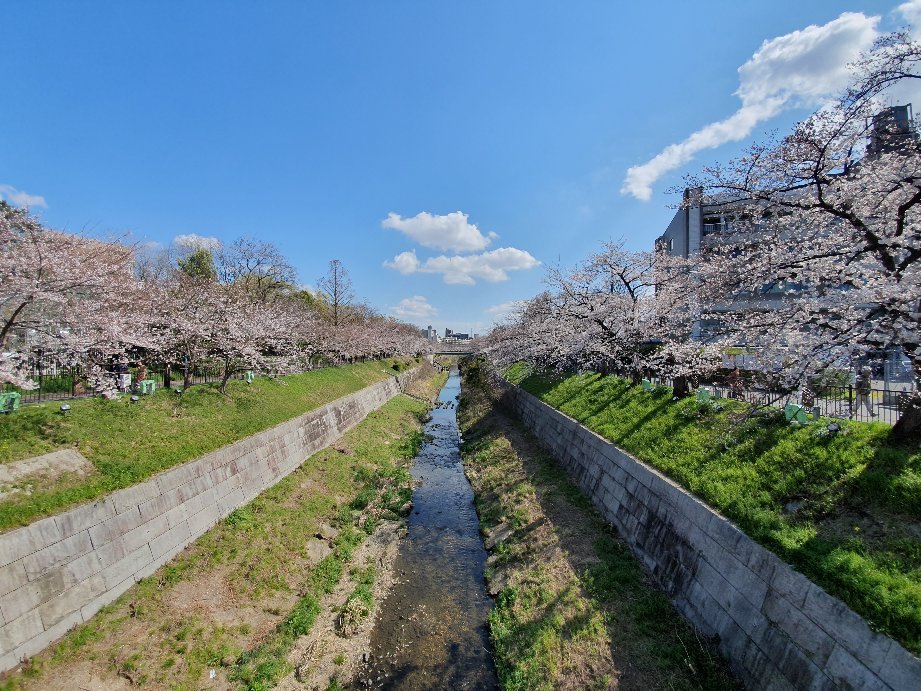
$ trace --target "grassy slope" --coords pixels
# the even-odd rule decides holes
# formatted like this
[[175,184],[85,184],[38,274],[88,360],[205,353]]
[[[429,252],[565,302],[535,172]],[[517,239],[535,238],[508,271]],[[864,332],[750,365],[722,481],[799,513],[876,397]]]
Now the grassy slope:
[[124,396],[115,402],[97,398],[73,401],[71,413],[65,418],[58,413],[60,402],[25,407],[15,414],[0,417],[0,464],[65,447],[75,447],[95,466],[96,472],[84,478],[65,478],[50,487],[37,487],[31,495],[19,494],[0,502],[0,530],[5,530],[141,481],[161,471],[268,428],[390,376],[411,361],[405,359],[370,362],[273,379],[259,378],[250,386],[241,381],[229,382],[227,395],[219,394],[216,385],[195,385],[180,398],[172,391],[161,391],[132,406]]
[[823,436],[824,424],[795,428],[774,417],[743,421],[739,403],[723,402],[723,412],[690,400],[672,402],[669,389],[648,393],[619,378],[585,374],[563,378],[531,374],[518,365],[507,373],[508,378],[676,480],[736,522],[741,528],[862,614],[873,628],[890,634],[916,654],[921,653],[921,456],[917,450],[887,444],[888,427],[880,423],[842,422],[843,434]]
[[478,381],[477,368],[466,368],[459,418],[464,437],[463,453],[465,469],[474,488],[481,527],[488,535],[511,529],[509,537],[495,546],[488,560],[487,578],[498,597],[490,618],[490,633],[501,684],[504,689],[602,688],[649,689],[713,689],[738,688],[716,654],[697,638],[656,587],[649,583],[635,559],[552,458],[542,450],[535,439],[493,406]]
[[[66,688],[69,681],[93,671],[104,682],[115,682],[119,676],[145,688],[197,688],[231,684],[251,689],[269,688],[290,670],[285,657],[298,636],[311,630],[323,595],[332,590],[346,571],[353,551],[380,518],[397,518],[393,512],[411,493],[411,479],[404,466],[418,451],[426,405],[401,395],[380,408],[331,447],[315,454],[293,473],[218,524],[177,557],[36,658],[23,673],[13,673],[0,682],[0,689],[31,688]],[[307,545],[323,522],[340,529],[333,552],[314,566],[309,559]],[[432,396],[445,377],[441,374],[426,393]],[[208,669],[216,669],[218,680],[209,682]]]

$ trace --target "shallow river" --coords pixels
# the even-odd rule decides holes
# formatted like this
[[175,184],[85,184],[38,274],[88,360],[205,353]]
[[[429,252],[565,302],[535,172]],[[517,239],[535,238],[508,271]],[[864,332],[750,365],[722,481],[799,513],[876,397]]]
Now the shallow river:
[[395,565],[396,583],[380,611],[372,633],[370,658],[359,673],[355,685],[359,688],[429,689],[491,689],[497,687],[485,622],[492,602],[485,591],[483,576],[486,555],[479,533],[471,488],[464,475],[459,450],[460,439],[455,411],[461,387],[459,373],[452,371],[425,431],[428,441],[414,461],[413,474],[417,482],[408,524],[408,537],[402,541]]

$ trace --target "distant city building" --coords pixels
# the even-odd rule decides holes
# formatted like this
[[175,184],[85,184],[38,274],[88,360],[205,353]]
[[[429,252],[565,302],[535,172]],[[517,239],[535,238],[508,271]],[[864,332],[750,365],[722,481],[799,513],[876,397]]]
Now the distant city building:
[[456,332],[446,327],[443,341],[448,342],[461,342],[473,340],[479,336],[476,334],[464,333],[460,332]]
[[430,324],[424,332],[426,338],[430,342],[438,342],[439,338],[435,329]]

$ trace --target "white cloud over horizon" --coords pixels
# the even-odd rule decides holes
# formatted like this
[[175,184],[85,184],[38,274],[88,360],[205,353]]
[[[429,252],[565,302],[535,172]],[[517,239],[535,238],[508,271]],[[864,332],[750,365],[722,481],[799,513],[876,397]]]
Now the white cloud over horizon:
[[467,214],[460,211],[449,213],[445,215],[434,215],[424,211],[411,218],[404,218],[398,214],[391,212],[382,222],[382,227],[398,230],[422,246],[446,251],[463,252],[472,252],[484,250],[498,235],[492,232],[483,234],[477,226],[469,222]]
[[404,275],[416,273],[441,273],[444,283],[454,285],[475,285],[477,278],[492,283],[509,280],[508,271],[525,270],[539,266],[540,262],[527,252],[516,248],[508,247],[471,255],[439,256],[428,258],[424,262],[420,261],[413,250],[397,254],[393,260],[384,262],[384,266],[395,270]]
[[438,310],[428,302],[427,297],[416,295],[411,297],[402,299],[399,304],[390,309],[392,315],[398,318],[407,320],[416,319],[426,319],[438,316]]
[[[759,123],[763,123],[789,107],[814,107],[845,86],[850,78],[848,66],[863,51],[869,49],[878,35],[879,16],[867,16],[859,12],[846,12],[824,25],[814,25],[765,41],[747,62],[738,68],[739,86],[735,93],[741,101],[741,107],[727,118],[704,126],[682,141],[668,146],[647,162],[628,168],[620,193],[645,201],[651,198],[652,186],[659,178],[691,161],[697,153],[746,138]],[[914,0],[906,10],[899,9],[905,17],[916,10],[921,14],[918,0]]]
[[8,184],[0,184],[0,199],[3,199],[14,206],[21,207],[38,207],[47,208],[47,203],[43,196],[30,194],[24,191],[18,189]]
[[194,233],[178,235],[173,238],[173,244],[181,248],[189,250],[195,250],[200,248],[215,251],[221,247],[221,243],[215,236],[203,236]]
[[513,300],[489,307],[483,312],[492,316],[495,322],[501,321],[521,308],[527,301],[522,300]]

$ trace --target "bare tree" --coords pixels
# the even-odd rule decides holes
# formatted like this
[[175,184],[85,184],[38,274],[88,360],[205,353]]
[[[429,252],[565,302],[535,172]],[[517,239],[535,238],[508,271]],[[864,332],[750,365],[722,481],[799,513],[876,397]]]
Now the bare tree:
[[275,245],[249,237],[240,237],[229,246],[220,248],[217,258],[219,279],[224,283],[236,285],[261,302],[265,303],[270,302],[286,291],[292,288],[296,281],[296,272],[294,268]]
[[317,285],[330,307],[332,314],[333,325],[338,328],[342,322],[345,314],[345,308],[349,306],[355,297],[353,286],[348,273],[339,259],[334,259],[329,262],[327,274],[318,281]]

